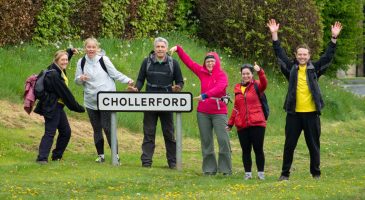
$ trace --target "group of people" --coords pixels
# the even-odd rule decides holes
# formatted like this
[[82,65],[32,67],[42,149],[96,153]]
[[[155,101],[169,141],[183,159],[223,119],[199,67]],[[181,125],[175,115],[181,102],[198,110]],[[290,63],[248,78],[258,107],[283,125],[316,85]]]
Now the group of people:
[[[154,40],[154,49],[142,62],[136,82],[117,70],[108,57],[101,52],[99,41],[94,38],[87,38],[84,43],[85,56],[78,60],[75,77],[75,83],[82,86],[84,90],[84,102],[94,134],[94,141],[97,153],[96,163],[105,163],[103,129],[110,147],[111,143],[111,113],[107,111],[101,111],[97,109],[97,92],[102,91],[116,91],[115,81],[128,84],[128,91],[133,92],[141,91],[146,81],[145,90],[149,92],[181,92],[184,83],[179,63],[171,56],[175,51],[181,60],[200,80],[200,95],[193,98],[198,100],[197,113],[197,118],[200,136],[202,155],[202,170],[204,175],[211,176],[220,173],[227,175],[232,175],[231,149],[230,145],[229,132],[235,125],[242,151],[242,160],[245,172],[244,179],[253,179],[251,152],[253,148],[255,154],[257,169],[257,177],[261,180],[265,179],[264,170],[265,163],[264,146],[265,129],[267,125],[260,99],[260,95],[265,91],[268,82],[263,69],[258,65],[245,64],[240,68],[241,80],[234,86],[234,107],[228,120],[227,104],[221,99],[227,94],[228,78],[221,66],[220,58],[216,52],[207,53],[201,65],[192,60],[180,45],[175,46],[168,50],[168,41],[160,36]],[[285,130],[285,140],[282,169],[280,181],[289,179],[290,171],[295,148],[302,130],[310,153],[310,172],[314,179],[320,178],[320,112],[324,105],[318,83],[318,78],[325,72],[334,56],[337,38],[342,28],[341,22],[336,22],[331,27],[332,37],[325,52],[317,62],[311,62],[310,57],[310,48],[305,45],[298,46],[295,53],[295,59],[290,60],[281,46],[278,38],[279,24],[272,18],[267,24],[272,36],[274,52],[279,62],[281,71],[289,82],[288,91],[283,108],[287,111]],[[39,146],[39,153],[36,161],[41,164],[47,164],[54,137],[57,129],[59,133],[55,148],[52,152],[52,161],[61,160],[71,136],[71,129],[66,115],[63,109],[65,105],[72,111],[85,112],[84,108],[76,100],[68,88],[69,83],[66,72],[67,65],[73,54],[78,52],[75,48],[66,51],[57,51],[52,64],[48,67],[50,71],[44,79],[46,96],[37,103],[35,112],[44,116],[45,122],[45,131]],[[143,137],[141,160],[142,167],[152,167],[153,161],[157,120],[160,119],[166,150],[167,165],[172,169],[176,168],[176,143],[174,133],[173,112],[144,112],[143,123]],[[219,147],[218,160],[214,148],[213,131],[216,135]],[[254,80],[254,73],[257,73],[259,80]]]

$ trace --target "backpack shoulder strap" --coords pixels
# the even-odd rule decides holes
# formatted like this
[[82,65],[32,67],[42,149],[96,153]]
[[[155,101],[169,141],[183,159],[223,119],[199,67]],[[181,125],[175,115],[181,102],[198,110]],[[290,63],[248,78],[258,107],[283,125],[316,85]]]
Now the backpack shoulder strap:
[[146,74],[151,65],[151,59],[148,55],[147,60],[146,72]]
[[254,82],[254,87],[257,94],[260,100],[261,100],[262,97],[261,96],[260,92],[258,88],[258,86],[256,82]]
[[100,59],[99,60],[99,61],[101,65],[101,66],[105,72],[109,75],[104,61],[103,58],[103,56],[102,55]]
[[84,68],[86,61],[85,55],[81,60],[81,64],[82,74],[84,72]]
[[167,56],[168,62],[170,69],[171,74],[173,77],[174,71],[174,69],[173,71],[174,67],[173,64],[173,60],[171,56]]
[[[103,59],[103,58],[102,56],[99,60],[99,61],[101,65],[101,66],[106,73],[108,74],[107,69],[105,63]],[[81,61],[81,65],[82,73],[84,72],[84,68],[85,66],[86,60],[85,56],[84,56]]]

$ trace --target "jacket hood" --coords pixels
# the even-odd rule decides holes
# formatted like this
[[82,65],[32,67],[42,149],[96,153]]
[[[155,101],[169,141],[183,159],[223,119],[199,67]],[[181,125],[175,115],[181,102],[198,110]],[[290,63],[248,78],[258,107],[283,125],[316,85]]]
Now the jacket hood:
[[[213,68],[212,73],[219,71],[221,71],[221,64],[220,59],[217,53],[215,52],[208,52],[205,57],[209,55],[215,56],[214,57],[216,62]],[[205,63],[205,58],[203,62],[203,66],[206,70],[207,69]]]

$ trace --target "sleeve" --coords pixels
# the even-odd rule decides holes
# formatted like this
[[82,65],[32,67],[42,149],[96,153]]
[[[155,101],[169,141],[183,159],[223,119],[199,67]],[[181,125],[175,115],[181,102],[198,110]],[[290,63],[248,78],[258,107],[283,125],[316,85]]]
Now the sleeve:
[[175,84],[179,85],[181,88],[182,89],[184,85],[183,77],[182,74],[179,64],[176,60],[173,60],[174,73],[173,77],[174,75]]
[[77,63],[75,75],[75,80],[74,78],[75,83],[79,85],[83,85],[84,82],[80,79],[80,77],[83,73],[81,67],[81,59],[79,59]]
[[146,58],[142,63],[140,68],[138,76],[136,82],[136,88],[139,90],[137,91],[141,91],[142,87],[143,87],[146,76],[147,59],[149,58]]
[[71,48],[69,48],[65,51],[68,53],[68,60],[70,61],[74,53],[73,52]]
[[285,76],[288,80],[290,74],[290,70],[292,66],[292,62],[291,62],[283,48],[281,47],[280,42],[279,40],[275,40],[277,41],[273,41],[273,45],[274,51],[280,65],[281,71]]
[[120,81],[122,83],[128,83],[131,79],[122,73],[118,71],[107,56],[103,56],[103,59],[108,73],[110,77],[114,79],[115,80]]
[[217,76],[216,75],[217,79],[214,87],[205,92],[206,95],[208,95],[208,97],[215,97],[220,98],[223,90],[224,91],[225,91],[228,85],[228,80],[227,76],[224,72],[220,72],[222,73]]
[[58,97],[60,97],[68,108],[73,111],[78,112],[85,112],[85,110],[83,106],[82,106],[78,103],[69,89],[61,78],[62,77],[57,76],[53,76],[53,84],[54,90]]
[[334,56],[336,48],[336,43],[333,43],[331,40],[328,44],[327,48],[325,52],[320,58],[317,62],[313,63],[314,66],[316,70],[318,75],[321,76],[326,70],[329,66]]
[[260,82],[258,83],[258,87],[260,92],[264,92],[267,87],[268,81],[265,74],[264,70],[261,68],[259,72],[258,70],[258,75]]
[[177,51],[178,55],[182,61],[191,71],[197,75],[198,75],[199,72],[202,66],[192,60],[186,52],[185,54],[185,52],[181,46],[177,46]]

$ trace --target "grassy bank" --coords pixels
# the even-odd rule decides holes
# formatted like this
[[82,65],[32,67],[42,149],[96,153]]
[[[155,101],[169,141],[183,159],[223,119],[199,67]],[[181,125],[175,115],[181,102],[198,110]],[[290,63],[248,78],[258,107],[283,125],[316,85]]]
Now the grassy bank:
[[[33,73],[39,73],[40,70],[45,68],[51,63],[54,52],[59,48],[64,49],[69,46],[82,47],[82,41],[75,41],[62,44],[59,43],[52,46],[41,47],[37,47],[31,44],[20,44],[16,46],[0,48],[0,80],[2,84],[0,88],[0,99],[4,99],[14,102],[21,103],[24,84],[26,77]],[[116,67],[122,72],[133,79],[137,78],[138,72],[143,59],[153,48],[151,39],[125,41],[117,40],[101,40],[102,47],[110,58]],[[326,105],[322,118],[331,121],[356,119],[364,115],[365,109],[363,105],[363,99],[354,97],[353,95],[336,86],[330,79],[323,77],[320,82],[322,91]],[[267,134],[280,135],[283,133],[283,120],[285,116],[282,107],[286,93],[287,88],[287,84],[282,75],[271,71],[272,67],[277,68],[279,66],[262,66],[266,71],[269,82],[268,87],[266,91],[270,105],[271,113],[268,123]],[[175,34],[166,35],[170,43],[170,47],[176,44],[181,44],[190,56],[198,62],[202,62],[206,52],[213,50],[205,47],[198,41],[192,38]],[[250,61],[234,58],[218,49],[220,55],[222,60],[222,65],[229,77],[229,87],[226,91],[233,96],[233,88],[234,84],[240,81],[239,66]],[[118,113],[119,125],[125,127],[133,131],[138,132],[142,131],[142,113]],[[199,80],[183,65],[175,53],[174,57],[180,62],[185,82],[184,91],[190,92],[195,96],[199,96],[200,86]],[[196,118],[196,102],[194,102],[194,111],[191,113],[183,114],[183,123],[189,126],[183,126],[183,133],[187,136],[198,137]],[[68,71],[69,80],[73,80],[77,61],[83,55],[76,55],[71,61]],[[82,87],[78,86],[71,81],[70,88],[81,104],[83,100]],[[118,90],[122,91],[126,89],[126,85],[117,83]],[[72,113],[72,115],[78,118],[86,119],[86,114],[80,115]],[[232,104],[228,105],[231,111]]]
[[[279,135],[267,135],[265,139],[266,169],[266,181],[255,179],[247,181],[242,180],[244,174],[241,159],[241,152],[237,138],[231,140],[233,164],[233,176],[227,177],[220,175],[209,177],[201,176],[201,164],[200,145],[198,140],[191,138],[183,138],[183,171],[168,170],[165,155],[165,151],[161,134],[157,138],[153,167],[149,169],[140,167],[140,147],[142,136],[124,129],[118,129],[119,145],[122,166],[117,167],[110,165],[110,154],[107,150],[107,162],[103,164],[94,164],[95,154],[92,139],[92,131],[87,121],[81,121],[71,118],[73,133],[70,144],[66,151],[62,162],[51,162],[47,165],[39,165],[34,162],[37,154],[38,145],[43,132],[42,119],[38,117],[29,118],[16,104],[0,101],[1,108],[0,115],[0,172],[1,176],[0,189],[0,199],[332,199],[365,199],[365,169],[364,146],[365,136],[362,131],[365,120],[354,120],[347,122],[325,123],[323,127],[321,153],[322,178],[317,181],[312,179],[309,172],[309,156],[303,137],[301,137],[296,151],[290,182],[277,182],[280,171],[282,158],[283,136]],[[253,166],[253,172],[256,177],[256,170]]]

